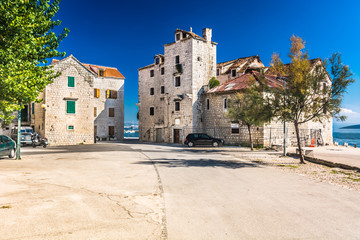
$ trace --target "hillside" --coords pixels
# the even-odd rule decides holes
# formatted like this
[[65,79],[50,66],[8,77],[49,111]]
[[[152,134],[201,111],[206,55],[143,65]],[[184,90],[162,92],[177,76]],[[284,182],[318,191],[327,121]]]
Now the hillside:
[[360,124],[356,125],[353,125],[340,128],[341,129],[360,129]]

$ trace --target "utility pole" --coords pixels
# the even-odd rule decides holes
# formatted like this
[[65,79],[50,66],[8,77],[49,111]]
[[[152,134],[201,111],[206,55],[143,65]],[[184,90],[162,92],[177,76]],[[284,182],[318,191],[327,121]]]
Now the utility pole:
[[[284,143],[283,151],[283,155],[286,156],[286,124],[285,115],[284,117],[284,121],[283,132],[284,138],[283,145]],[[284,109],[285,111],[285,106],[286,106],[285,102],[286,88],[286,84],[285,79],[283,79],[284,89]]]
[[16,156],[16,160],[21,160],[20,152],[21,140],[21,108],[18,112],[18,119],[17,136],[17,143]]

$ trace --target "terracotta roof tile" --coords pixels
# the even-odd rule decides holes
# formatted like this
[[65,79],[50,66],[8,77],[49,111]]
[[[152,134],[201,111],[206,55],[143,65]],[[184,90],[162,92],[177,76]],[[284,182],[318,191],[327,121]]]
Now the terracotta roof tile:
[[110,77],[121,78],[125,78],[118,70],[117,68],[101,66],[97,65],[89,64],[82,63],[82,66],[83,65],[91,71],[98,75],[100,69],[104,71],[104,76],[102,77]]

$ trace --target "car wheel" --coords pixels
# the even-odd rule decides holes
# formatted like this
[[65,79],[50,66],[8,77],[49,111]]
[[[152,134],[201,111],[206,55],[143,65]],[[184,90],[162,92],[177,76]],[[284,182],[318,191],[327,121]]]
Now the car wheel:
[[32,146],[34,148],[36,148],[36,144],[33,143]]
[[193,142],[189,142],[188,145],[189,147],[193,147],[194,145],[194,143]]
[[43,148],[46,148],[48,146],[45,144],[43,144]]
[[14,158],[15,156],[15,149],[11,149],[9,156],[9,158]]
[[213,148],[214,147],[218,147],[219,145],[219,143],[215,141],[212,143]]

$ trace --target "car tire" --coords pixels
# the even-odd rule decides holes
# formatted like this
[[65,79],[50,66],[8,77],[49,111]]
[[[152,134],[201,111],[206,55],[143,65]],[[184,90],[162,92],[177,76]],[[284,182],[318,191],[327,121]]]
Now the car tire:
[[9,156],[9,158],[14,158],[15,156],[15,149],[11,149]]
[[48,146],[45,144],[43,144],[43,148],[46,148]]
[[219,145],[219,143],[215,141],[212,143],[213,148],[214,147],[218,147]]
[[34,148],[36,148],[36,144],[33,143],[32,146]]
[[187,146],[188,144],[188,147],[194,147],[196,145],[192,142],[188,142]]

